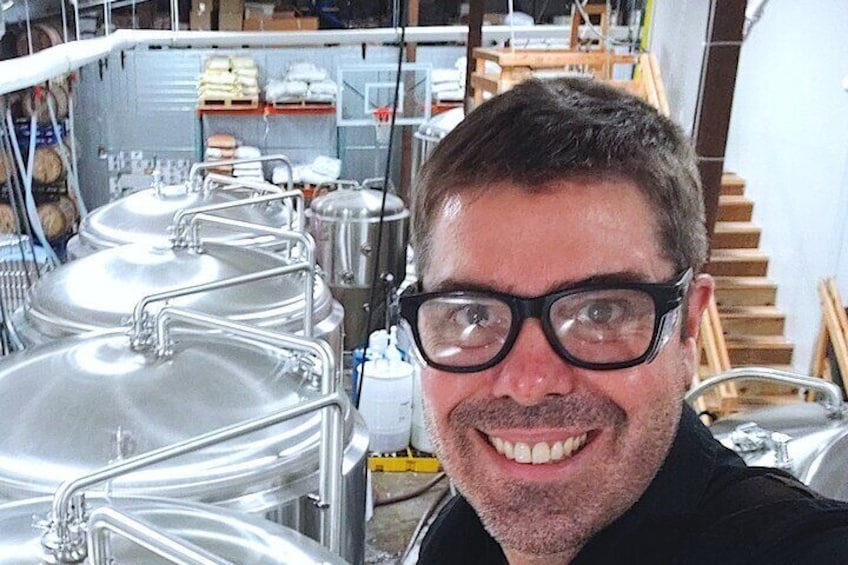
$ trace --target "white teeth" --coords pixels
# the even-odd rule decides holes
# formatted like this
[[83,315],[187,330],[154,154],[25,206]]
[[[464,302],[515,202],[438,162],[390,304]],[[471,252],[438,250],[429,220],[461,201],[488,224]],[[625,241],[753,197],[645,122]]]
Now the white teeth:
[[546,442],[538,442],[532,445],[524,442],[511,442],[495,436],[489,436],[489,440],[497,452],[503,455],[508,459],[521,463],[543,464],[558,461],[576,454],[585,444],[588,438],[588,434],[584,433],[578,436],[574,436],[562,441],[557,441],[550,444]]
[[503,443],[503,454],[509,459],[514,459],[514,455],[513,446],[511,442],[504,440]]
[[550,461],[550,450],[548,444],[543,442],[540,442],[533,446],[532,451],[532,455],[531,459],[533,464],[539,464],[546,463]]
[[550,456],[551,460],[561,460],[564,456],[563,448],[563,444],[561,441],[557,441],[551,447],[550,452]]
[[514,457],[516,462],[521,463],[532,463],[531,449],[529,445],[525,443],[521,442],[516,442],[514,445]]
[[503,444],[503,440],[497,437],[492,437],[491,440],[493,445],[498,452],[498,453],[503,454],[504,450]]
[[563,445],[563,450],[564,456],[568,457],[572,455],[575,445],[575,438],[571,437],[566,440]]

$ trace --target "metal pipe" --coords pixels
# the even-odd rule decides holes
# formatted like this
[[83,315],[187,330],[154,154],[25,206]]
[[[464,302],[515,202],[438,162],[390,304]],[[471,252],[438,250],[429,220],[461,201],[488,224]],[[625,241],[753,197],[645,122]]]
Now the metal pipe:
[[134,348],[146,345],[146,341],[144,333],[144,311],[151,303],[234,286],[277,276],[281,276],[301,271],[306,271],[311,274],[314,270],[314,266],[303,262],[278,267],[195,285],[167,290],[142,297],[136,304],[133,311],[131,322],[131,342]]
[[228,228],[253,230],[271,234],[280,239],[296,241],[301,244],[305,252],[305,263],[312,268],[306,272],[304,284],[305,309],[304,318],[304,334],[308,337],[314,336],[313,317],[314,302],[315,250],[315,242],[311,235],[307,233],[276,228],[208,214],[199,214],[193,217],[190,224],[190,244],[192,248],[200,246],[200,238],[199,229],[201,223],[209,223]]
[[[249,188],[260,193],[282,194],[284,192],[282,188],[271,183],[254,181],[223,175],[216,173],[209,173],[204,177],[202,189],[204,193],[214,190],[225,190],[241,188]],[[293,214],[293,207],[290,207],[288,201],[284,202],[287,211],[288,225],[290,229],[304,229],[303,219],[301,218],[297,228],[295,228]],[[213,187],[213,183],[218,185]]]
[[171,0],[171,30],[174,32],[178,32],[180,28],[179,27],[180,18],[179,13],[179,0]]
[[253,189],[258,192],[279,193],[283,191],[283,189],[274,184],[265,182],[254,181],[247,179],[241,179],[234,177],[217,173],[209,173],[204,177],[203,184],[203,190],[208,191],[219,187],[212,187],[215,183],[227,188],[239,188],[241,187]]
[[188,177],[188,181],[190,185],[194,185],[199,174],[202,170],[224,166],[252,163],[259,163],[273,161],[280,161],[287,167],[289,174],[287,185],[287,189],[290,191],[294,189],[293,180],[293,166],[287,156],[282,154],[274,154],[257,157],[212,161],[206,161],[193,164],[190,169]]
[[179,539],[162,532],[146,521],[126,514],[109,507],[101,507],[92,512],[87,522],[88,529],[87,538],[91,565],[109,565],[111,561],[109,553],[109,533],[118,535],[156,555],[178,565],[233,565],[233,564],[185,540]]
[[[192,217],[202,213],[216,212],[238,207],[279,201],[284,202],[290,199],[294,199],[297,216],[297,230],[305,230],[305,200],[302,192],[298,190],[292,190],[270,195],[247,198],[235,201],[205,205],[177,211],[169,228],[174,246],[186,245],[188,238],[186,234],[186,222]],[[290,215],[289,220],[289,227],[294,229]]]
[[822,379],[779,370],[768,367],[751,366],[732,369],[709,378],[700,383],[687,392],[684,398],[687,403],[692,404],[705,393],[708,389],[730,381],[743,380],[760,380],[774,382],[813,390],[822,394],[826,397],[825,405],[830,415],[835,416],[841,416],[843,412],[843,402],[841,389],[836,385]]
[[[167,341],[167,318],[183,320],[217,329],[223,329],[237,336],[264,341],[269,344],[312,354],[319,358],[321,366],[321,392],[327,398],[339,396],[335,374],[334,353],[326,342],[322,340],[298,337],[294,335],[275,332],[210,316],[205,314],[166,306],[159,314],[156,321],[157,339],[161,345]],[[331,419],[325,411],[322,416],[321,431],[322,444],[319,454],[319,489],[317,506],[323,510],[321,525],[321,542],[333,552],[340,554],[342,517],[340,505],[341,499],[341,459],[343,451],[342,423],[342,413],[333,413]],[[323,438],[331,438],[326,444]]]
[[[62,541],[70,538],[69,520],[72,516],[71,502],[81,490],[151,465],[260,430],[323,409],[332,409],[331,430],[339,432],[321,436],[321,463],[328,462],[332,468],[320,473],[319,495],[323,506],[327,511],[322,516],[322,526],[326,524],[327,537],[322,529],[322,543],[335,553],[340,555],[341,541],[341,514],[339,506],[342,474],[341,461],[342,446],[341,437],[342,417],[349,404],[343,395],[336,392],[269,415],[245,421],[127,459],[81,477],[63,482],[54,495],[52,506],[53,523],[46,535]],[[324,345],[330,365],[322,365],[322,373],[335,371],[329,346]],[[284,334],[273,334],[278,343],[291,347],[288,336]],[[331,451],[331,457],[325,458],[325,451]],[[301,344],[307,340],[299,338],[297,343]],[[231,326],[250,327],[236,324],[225,324]],[[322,343],[312,340],[318,347]]]

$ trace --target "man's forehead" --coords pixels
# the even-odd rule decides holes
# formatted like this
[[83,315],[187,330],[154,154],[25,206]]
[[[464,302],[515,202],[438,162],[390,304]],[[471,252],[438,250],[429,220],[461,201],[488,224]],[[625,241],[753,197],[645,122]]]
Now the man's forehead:
[[534,295],[600,279],[626,282],[663,280],[672,270],[660,256],[659,243],[649,205],[638,187],[628,181],[607,178],[590,181],[565,180],[533,191],[507,184],[482,190],[477,187],[446,197],[435,216],[430,234],[431,257],[423,277],[425,289],[485,287],[521,295]]

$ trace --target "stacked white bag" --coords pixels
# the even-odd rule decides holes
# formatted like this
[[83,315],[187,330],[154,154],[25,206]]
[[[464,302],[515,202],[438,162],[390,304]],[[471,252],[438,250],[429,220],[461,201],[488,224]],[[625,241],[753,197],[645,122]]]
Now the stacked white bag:
[[198,92],[200,99],[220,100],[234,99],[257,99],[259,94],[258,75],[258,69],[253,59],[246,57],[212,57],[206,61],[205,68],[199,79]]
[[329,78],[328,71],[309,62],[296,62],[289,65],[283,80],[270,80],[265,89],[265,97],[267,102],[311,102],[332,103],[336,100],[337,84]]

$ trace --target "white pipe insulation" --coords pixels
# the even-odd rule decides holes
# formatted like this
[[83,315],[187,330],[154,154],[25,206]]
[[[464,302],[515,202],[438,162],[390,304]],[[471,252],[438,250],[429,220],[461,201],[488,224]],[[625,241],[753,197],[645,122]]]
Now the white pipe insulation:
[[[373,28],[369,29],[330,30],[286,32],[221,32],[138,30],[119,30],[106,37],[75,41],[58,45],[28,56],[0,61],[0,95],[33,86],[76,70],[87,64],[106,57],[113,52],[141,47],[216,47],[225,48],[330,45],[388,44],[400,41],[400,30],[396,28]],[[507,39],[513,31],[516,37],[523,39],[569,37],[570,26],[539,25],[511,28],[507,26],[483,26],[483,42]],[[407,28],[405,40],[410,43],[455,42],[461,44],[465,42],[468,32],[467,26],[429,26]],[[626,36],[628,29],[619,25],[621,33]]]

